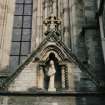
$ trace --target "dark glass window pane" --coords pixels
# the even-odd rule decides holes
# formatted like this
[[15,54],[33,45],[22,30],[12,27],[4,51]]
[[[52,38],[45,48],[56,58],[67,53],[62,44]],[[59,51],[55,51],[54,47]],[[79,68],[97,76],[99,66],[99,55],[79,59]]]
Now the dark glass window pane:
[[23,29],[22,40],[23,41],[30,41],[31,31],[30,33],[31,29]]
[[24,0],[16,0],[16,3],[24,3]]
[[24,10],[24,15],[31,15],[32,13],[32,5],[25,5]]
[[21,51],[21,55],[25,55],[29,54],[29,42],[22,42]]
[[32,3],[32,0],[25,0],[25,3]]
[[13,33],[12,41],[20,41],[21,39],[21,29],[15,29],[14,28]]
[[31,17],[29,16],[24,16],[24,20],[23,25],[24,28],[30,28],[31,26]]
[[18,5],[20,4],[16,5],[15,11],[15,15],[22,15],[23,13],[23,5]]
[[26,60],[27,56],[21,56],[20,59],[20,63],[22,63]]
[[10,59],[10,70],[16,70],[17,65],[18,67],[18,63],[19,57],[18,56],[11,56]]
[[14,27],[19,27],[17,28],[22,27],[22,16],[14,16]]
[[11,49],[11,55],[19,55],[20,47],[20,43],[18,42],[12,42],[12,49],[11,47],[12,51]]

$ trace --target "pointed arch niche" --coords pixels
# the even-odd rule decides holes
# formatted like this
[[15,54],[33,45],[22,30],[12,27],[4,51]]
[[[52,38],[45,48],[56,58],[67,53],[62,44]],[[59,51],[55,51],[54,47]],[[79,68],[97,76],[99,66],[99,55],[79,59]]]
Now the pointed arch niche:
[[66,64],[63,59],[64,58],[64,54],[60,51],[58,50],[60,49],[57,49],[51,46],[49,49],[48,47],[46,51],[46,48],[44,52],[43,50],[43,53],[41,53],[42,58],[41,56],[40,61],[38,65],[37,76],[37,85],[39,89],[48,90],[50,89],[48,89],[49,87],[50,77],[47,75],[49,70],[50,65],[50,61],[53,61],[54,63],[54,65],[56,73],[53,75],[55,75],[54,82],[54,86],[56,90],[56,91],[67,90],[68,86],[68,69]]

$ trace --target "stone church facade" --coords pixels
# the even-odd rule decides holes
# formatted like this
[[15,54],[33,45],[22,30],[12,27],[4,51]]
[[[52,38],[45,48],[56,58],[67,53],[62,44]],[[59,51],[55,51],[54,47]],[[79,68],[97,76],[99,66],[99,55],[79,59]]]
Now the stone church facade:
[[4,0],[0,2],[0,105],[101,105],[105,105],[105,98],[104,94],[105,90],[105,31],[105,1],[103,0]]

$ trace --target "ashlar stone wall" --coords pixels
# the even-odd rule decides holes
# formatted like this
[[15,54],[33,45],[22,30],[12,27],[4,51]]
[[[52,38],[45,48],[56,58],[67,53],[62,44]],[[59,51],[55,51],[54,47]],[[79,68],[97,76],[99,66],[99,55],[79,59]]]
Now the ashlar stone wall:
[[36,88],[37,82],[36,75],[37,77],[37,64],[33,63],[28,64],[30,65],[26,65],[26,67],[21,71],[22,72],[18,74],[20,75],[16,75],[18,76],[13,80],[8,88],[9,91],[28,91],[28,88],[30,90],[32,88]]
[[95,75],[98,80],[103,78],[103,74],[105,74],[101,72],[104,72],[104,61],[102,53],[101,38],[98,26],[98,20],[96,18],[97,7],[97,3],[96,0],[84,0],[85,14],[85,26],[84,30],[85,44],[86,46],[85,47],[87,51],[87,62],[90,66],[90,71],[92,71],[93,75]]
[[0,96],[0,105],[100,105],[100,104],[104,105],[103,101],[104,102],[101,98],[93,96],[88,97],[84,96],[83,97],[81,96],[77,97],[73,96]]

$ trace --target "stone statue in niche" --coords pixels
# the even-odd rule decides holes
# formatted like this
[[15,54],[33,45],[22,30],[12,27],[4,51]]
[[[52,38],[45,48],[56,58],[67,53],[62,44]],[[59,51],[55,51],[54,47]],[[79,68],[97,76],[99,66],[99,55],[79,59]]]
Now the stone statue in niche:
[[52,60],[51,59],[50,64],[48,70],[47,76],[48,74],[49,78],[49,82],[48,91],[56,91],[55,84],[54,79],[55,81],[55,77],[56,69],[55,71],[54,61]]

